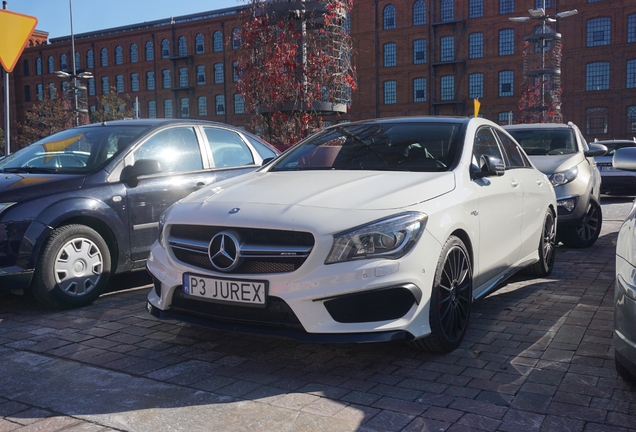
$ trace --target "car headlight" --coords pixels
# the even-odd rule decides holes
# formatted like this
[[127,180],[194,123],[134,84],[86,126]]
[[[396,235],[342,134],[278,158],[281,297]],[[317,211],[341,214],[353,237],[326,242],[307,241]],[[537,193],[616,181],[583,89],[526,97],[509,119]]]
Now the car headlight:
[[16,204],[16,202],[7,202],[5,203],[0,203],[0,214],[5,210],[12,206]]
[[578,172],[578,167],[576,166],[568,170],[554,173],[549,178],[553,186],[558,186],[566,184],[572,181],[577,178]]
[[382,258],[397,259],[408,253],[420,238],[425,227],[428,215],[418,212],[408,212],[380,220],[334,235],[334,243],[324,264],[337,263],[361,259]]

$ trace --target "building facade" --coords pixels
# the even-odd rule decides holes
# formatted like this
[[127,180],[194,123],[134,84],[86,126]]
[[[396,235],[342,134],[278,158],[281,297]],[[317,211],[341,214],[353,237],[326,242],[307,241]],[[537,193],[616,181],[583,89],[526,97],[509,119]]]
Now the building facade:
[[[550,24],[562,35],[562,112],[564,120],[576,123],[589,140],[636,137],[636,1],[626,0],[354,0],[349,29],[354,42],[358,85],[347,114],[324,117],[327,123],[381,117],[419,115],[473,115],[473,99],[481,102],[480,115],[502,124],[514,123],[519,116],[520,87],[523,80],[523,53],[525,37],[536,32],[539,21],[513,22],[508,18],[530,16],[528,10],[545,6],[548,15],[576,9],[578,13]],[[88,109],[95,109],[98,97],[112,90],[128,95],[141,117],[201,118],[245,127],[250,122],[242,98],[236,89],[237,76],[234,69],[240,39],[241,13],[243,6],[75,35],[75,59],[77,71],[90,71],[94,77],[86,82]],[[72,71],[70,35],[26,48],[11,76],[11,123],[23,123],[26,111],[52,87],[60,94],[66,89],[68,79],[58,77],[56,71]]]

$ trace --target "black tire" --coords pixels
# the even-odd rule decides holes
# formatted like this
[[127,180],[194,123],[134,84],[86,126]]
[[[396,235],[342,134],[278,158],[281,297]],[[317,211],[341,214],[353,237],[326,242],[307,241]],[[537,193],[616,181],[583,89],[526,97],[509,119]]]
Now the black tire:
[[108,282],[111,269],[111,259],[109,249],[105,241],[95,230],[83,225],[67,225],[56,229],[52,232],[42,250],[36,265],[31,290],[36,298],[47,306],[60,309],[81,307],[90,304],[102,294]]
[[548,210],[545,218],[538,249],[539,261],[525,268],[524,273],[533,277],[545,277],[551,274],[554,267],[555,259],[556,233],[556,225],[554,216],[550,209]]
[[602,212],[600,204],[594,199],[590,199],[587,211],[581,223],[577,226],[572,226],[564,227],[563,232],[562,241],[565,246],[573,248],[586,248],[592,246],[598,238],[602,227]]
[[431,334],[425,338],[414,340],[410,344],[416,348],[434,352],[449,352],[457,348],[464,338],[468,325],[472,300],[472,267],[468,252],[463,242],[457,237],[451,236],[446,242],[442,250],[437,266],[431,295],[429,315]]
[[626,367],[621,364],[617,356],[615,354],[615,367],[620,377],[627,382],[636,383],[636,376],[629,371]]

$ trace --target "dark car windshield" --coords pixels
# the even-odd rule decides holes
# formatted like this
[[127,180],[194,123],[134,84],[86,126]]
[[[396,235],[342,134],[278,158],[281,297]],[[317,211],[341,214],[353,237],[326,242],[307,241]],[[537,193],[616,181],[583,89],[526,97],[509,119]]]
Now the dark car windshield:
[[344,124],[329,128],[305,140],[278,161],[271,171],[308,170],[375,170],[435,172],[448,170],[454,159],[459,140],[460,124],[444,123],[399,123],[359,124]]
[[535,129],[506,129],[522,147],[528,155],[553,155],[572,154],[578,151],[574,136],[571,130],[566,128],[560,129],[544,129],[539,128]]
[[608,150],[605,156],[612,156],[616,151],[621,148],[632,147],[636,147],[636,141],[624,140],[626,141],[600,141],[596,144],[601,144],[606,146]]
[[128,146],[132,141],[150,127],[137,125],[123,126],[100,125],[94,127],[69,129],[52,135],[34,143],[0,160],[0,172],[11,172],[84,173],[91,172],[102,166],[115,155]]

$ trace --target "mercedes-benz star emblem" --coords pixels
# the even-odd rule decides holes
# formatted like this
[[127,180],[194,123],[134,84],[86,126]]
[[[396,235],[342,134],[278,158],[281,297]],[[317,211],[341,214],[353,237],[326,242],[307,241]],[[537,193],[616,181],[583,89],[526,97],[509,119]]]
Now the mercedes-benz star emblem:
[[235,269],[241,264],[242,260],[240,256],[240,243],[238,234],[226,231],[222,231],[215,235],[210,242],[208,250],[209,259],[215,269],[224,272],[229,272]]

